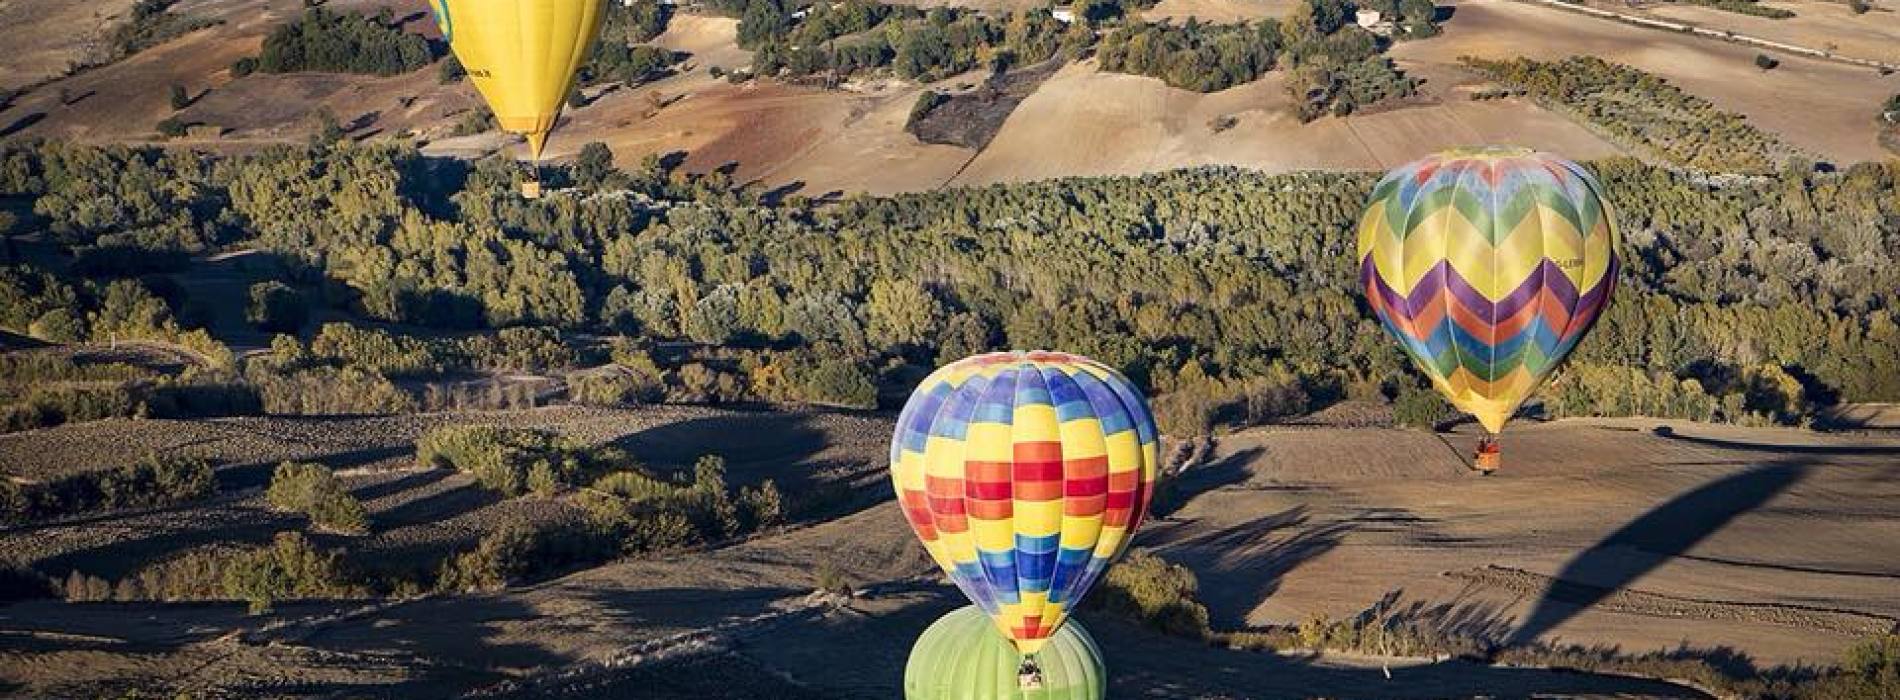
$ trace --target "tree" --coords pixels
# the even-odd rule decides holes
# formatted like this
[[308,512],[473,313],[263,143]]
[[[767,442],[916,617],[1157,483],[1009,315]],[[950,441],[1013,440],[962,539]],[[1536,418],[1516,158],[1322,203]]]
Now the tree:
[[1754,60],[1755,65],[1762,70],[1771,70],[1779,66],[1779,60],[1765,54],[1758,54]]
[[599,142],[590,142],[582,147],[577,156],[573,171],[576,183],[584,187],[599,189],[607,185],[611,179],[620,174],[613,164],[614,155],[606,144]]
[[169,104],[174,111],[181,110],[190,105],[192,101],[186,88],[180,84],[174,84],[170,86],[169,100]]
[[916,283],[905,280],[880,279],[873,284],[865,309],[868,335],[871,342],[879,346],[920,345],[933,335],[942,319],[942,306],[929,291]]
[[309,306],[302,293],[286,284],[274,280],[253,284],[249,290],[249,304],[246,315],[246,320],[267,332],[295,333],[306,324],[309,314]]

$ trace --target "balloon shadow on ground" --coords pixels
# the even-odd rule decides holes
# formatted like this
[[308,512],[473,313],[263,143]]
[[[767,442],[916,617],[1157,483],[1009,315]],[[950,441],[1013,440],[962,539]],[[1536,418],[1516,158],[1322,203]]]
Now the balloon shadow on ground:
[[1806,477],[1812,468],[1804,462],[1767,464],[1722,477],[1677,496],[1637,518],[1574,557],[1558,573],[1522,625],[1505,641],[1509,645],[1527,644],[1687,551],[1738,517],[1765,504]]
[[1658,426],[1652,431],[1654,435],[1670,440],[1729,450],[1804,455],[1835,456],[1900,456],[1900,446],[1850,445],[1821,445],[1756,443],[1682,435],[1669,426]]

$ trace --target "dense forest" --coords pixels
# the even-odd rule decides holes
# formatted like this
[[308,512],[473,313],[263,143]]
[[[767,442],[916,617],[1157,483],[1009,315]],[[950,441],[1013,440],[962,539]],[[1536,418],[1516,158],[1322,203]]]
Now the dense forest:
[[[462,405],[451,396],[405,383],[496,369],[558,371],[609,363],[617,370],[575,379],[572,396],[598,402],[802,401],[864,407],[890,402],[935,364],[985,349],[1052,347],[1084,353],[1119,367],[1156,395],[1163,421],[1177,433],[1298,413],[1341,399],[1410,396],[1423,386],[1363,307],[1351,259],[1353,223],[1373,178],[1370,174],[1263,175],[1220,167],[1125,178],[1061,180],[814,204],[796,197],[770,204],[713,176],[668,171],[656,158],[630,173],[600,164],[548,176],[571,190],[538,202],[515,197],[509,163],[430,160],[399,146],[280,148],[243,158],[46,143],[0,149],[0,189],[34,212],[16,225],[60,251],[0,270],[0,328],[52,340],[148,338],[191,348],[206,359],[198,375],[126,381],[142,394],[103,403],[57,395],[17,398],[15,426],[60,419],[64,408],[181,413],[391,411]],[[1830,402],[1900,400],[1900,329],[1894,314],[1900,244],[1900,164],[1863,164],[1838,172],[1707,178],[1616,159],[1594,164],[1623,220],[1627,268],[1618,300],[1548,393],[1552,413],[1649,413],[1723,420],[1801,422]],[[300,303],[341,310],[370,324],[324,323],[241,363],[193,322],[211,302],[184,292],[191,256],[235,247],[267,250],[276,285],[251,298],[254,323],[282,329],[313,311],[271,309]],[[30,365],[11,369],[21,379],[81,372],[81,368]]]

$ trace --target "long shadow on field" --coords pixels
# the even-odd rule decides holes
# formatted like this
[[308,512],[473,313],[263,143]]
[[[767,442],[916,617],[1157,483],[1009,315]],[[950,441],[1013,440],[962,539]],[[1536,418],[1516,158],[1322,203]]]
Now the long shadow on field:
[[[305,522],[304,516],[279,514],[257,509],[243,508],[210,512],[182,508],[175,511],[179,519],[174,529],[155,535],[122,539],[101,546],[64,553],[33,564],[35,569],[57,577],[62,577],[75,570],[112,580],[122,578],[153,562],[174,553],[200,546],[214,544],[268,544],[278,531],[299,529]],[[152,522],[148,517],[130,518],[122,525],[131,531],[141,531]],[[209,526],[197,524],[193,520],[215,518],[220,522]]]
[[403,492],[427,487],[448,478],[457,472],[450,469],[427,469],[384,482],[359,488],[352,491],[352,495],[366,503],[377,499]]
[[1678,496],[1644,514],[1573,558],[1553,579],[1549,588],[1507,643],[1515,645],[1530,642],[1667,562],[1670,558],[1681,555],[1737,517],[1763,505],[1807,476],[1811,467],[1803,463],[1780,463],[1761,466],[1717,479]]
[[1153,517],[1165,517],[1173,513],[1201,494],[1246,482],[1249,476],[1246,466],[1265,452],[1263,447],[1252,447],[1199,467],[1192,468],[1161,483],[1150,510]]
[[810,425],[812,415],[761,411],[699,418],[653,427],[616,440],[611,444],[628,451],[637,461],[660,468],[690,472],[695,461],[704,455],[715,454],[725,459],[728,482],[735,485],[756,483],[770,477],[787,493],[796,493],[811,485],[814,469],[797,467],[826,447],[826,434]]
[[[587,621],[566,619],[531,606],[514,593],[427,599],[393,607],[365,618],[323,627],[298,640],[302,645],[350,653],[393,652],[413,654],[432,660],[431,667],[468,669],[480,672],[517,674],[550,668],[578,661],[557,645],[562,627]],[[379,690],[374,695],[394,697]]]
[[[1423,698],[1599,696],[1603,697],[1706,698],[1702,693],[1666,683],[1551,670],[1492,667],[1459,661],[1391,668],[1390,679],[1378,666],[1343,666],[1320,663],[1315,658],[1236,650],[1192,640],[1171,637],[1086,609],[1077,618],[1104,652],[1111,698],[1240,698],[1274,700],[1318,697],[1385,700]],[[937,595],[920,596],[907,605],[873,614],[840,613],[816,621],[775,627],[761,643],[745,645],[744,654],[790,674],[801,684],[832,698],[901,698],[904,669],[912,645],[930,623],[965,602],[953,589],[942,587]],[[721,697],[750,700],[772,696],[740,693]]]
[[[1221,629],[1246,629],[1248,613],[1277,591],[1287,573],[1334,548],[1355,526],[1350,520],[1309,525],[1310,517],[1305,506],[1297,506],[1282,512],[1271,514],[1229,527],[1177,540],[1157,550],[1168,560],[1191,568],[1200,582],[1200,598],[1209,610],[1211,626]],[[1273,533],[1289,529],[1292,534],[1279,538]]]
[[1900,447],[1860,445],[1761,444],[1702,437],[1680,435],[1666,425],[1654,429],[1654,434],[1665,439],[1730,450],[1807,455],[1836,456],[1887,456],[1900,455]]
[[428,496],[416,499],[382,512],[371,514],[371,522],[376,531],[383,532],[416,524],[445,521],[491,505],[503,500],[498,493],[471,483]]
[[[230,491],[267,486],[276,468],[283,460],[270,461],[232,465],[219,468],[217,474],[221,490]],[[320,463],[334,470],[342,470],[395,457],[412,451],[411,447],[393,447],[371,448],[315,456],[294,461]]]

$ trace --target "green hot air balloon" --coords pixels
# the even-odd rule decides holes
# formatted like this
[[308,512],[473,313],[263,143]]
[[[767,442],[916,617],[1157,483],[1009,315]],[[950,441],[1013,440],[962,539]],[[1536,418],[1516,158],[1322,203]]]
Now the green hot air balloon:
[[906,700],[1102,700],[1106,694],[1106,673],[1100,650],[1080,623],[1070,618],[1037,652],[1040,669],[1040,687],[1026,687],[1018,680],[1023,658],[1013,643],[1002,635],[984,612],[974,606],[967,606],[947,614],[927,628],[913,648],[905,673],[904,690]]

